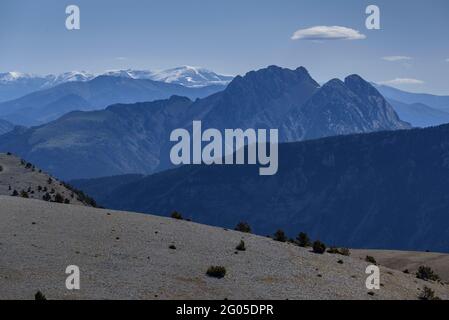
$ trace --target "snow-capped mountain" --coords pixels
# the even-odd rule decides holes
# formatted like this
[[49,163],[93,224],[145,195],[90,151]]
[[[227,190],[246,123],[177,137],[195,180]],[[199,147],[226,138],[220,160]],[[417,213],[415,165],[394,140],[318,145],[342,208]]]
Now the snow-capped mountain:
[[73,71],[71,72],[67,72],[55,75],[52,74],[48,75],[39,75],[27,73],[15,72],[0,73],[0,102],[11,100],[18,98],[33,92],[51,88],[63,83],[77,81],[88,81],[94,78],[96,75],[86,72]]
[[210,85],[227,85],[233,78],[233,76],[221,75],[207,69],[188,66],[179,67],[155,72],[153,74],[152,80],[179,84],[190,87],[198,87]]
[[134,70],[130,69],[124,70],[114,70],[108,71],[102,75],[104,75],[137,79],[149,79],[155,81],[178,84],[188,87],[203,87],[213,85],[227,85],[233,78],[232,76],[220,75],[207,69],[188,66],[179,67],[165,70],[154,71],[148,70]]
[[221,75],[206,69],[186,66],[157,71],[147,70],[135,70],[131,69],[121,70],[112,70],[99,74],[95,74],[83,71],[76,71],[66,72],[59,74],[39,75],[27,73],[15,72],[0,73],[0,102],[12,100],[33,92],[51,88],[64,83],[71,82],[82,82],[89,81],[100,75],[136,79],[147,79],[157,81],[182,85],[186,87],[197,88],[209,86],[225,86],[234,78],[231,76]]
[[82,82],[91,80],[96,77],[96,75],[88,72],[82,71],[73,71],[69,72],[65,72],[58,75],[52,75],[46,76],[49,80],[47,84],[45,85],[49,88],[63,83],[77,81]]

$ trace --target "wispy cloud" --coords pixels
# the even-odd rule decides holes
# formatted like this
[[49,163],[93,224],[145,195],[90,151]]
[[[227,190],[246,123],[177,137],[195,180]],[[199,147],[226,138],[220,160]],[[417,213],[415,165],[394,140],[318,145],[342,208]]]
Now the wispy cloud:
[[406,61],[411,60],[414,58],[407,56],[386,56],[382,58],[383,60],[391,62],[402,61]]
[[124,61],[129,59],[126,57],[116,57],[115,59],[120,61]]
[[366,36],[358,31],[350,28],[339,26],[316,26],[304,29],[300,29],[295,32],[294,33],[291,38],[293,40],[354,40],[361,40],[366,38]]
[[448,58],[444,61],[449,62],[449,58]]
[[424,81],[416,79],[410,78],[394,78],[396,79],[380,82],[380,84],[393,85],[415,85],[424,84]]

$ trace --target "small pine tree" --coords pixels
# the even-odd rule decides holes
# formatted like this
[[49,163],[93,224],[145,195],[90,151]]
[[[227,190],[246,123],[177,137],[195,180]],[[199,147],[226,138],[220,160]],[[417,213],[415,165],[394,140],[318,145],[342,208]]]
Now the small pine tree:
[[12,196],[18,196],[19,194],[17,190],[15,190],[12,192]]
[[235,228],[235,230],[240,232],[247,233],[251,233],[251,229],[250,225],[246,222],[239,222]]
[[302,247],[310,247],[311,245],[311,241],[309,237],[306,233],[302,232],[300,232],[296,239],[299,246]]
[[284,231],[282,230],[277,230],[275,234],[274,235],[274,240],[277,241],[282,242],[286,242],[287,240],[287,238]]
[[183,218],[181,214],[179,212],[176,211],[172,212],[171,217],[171,218],[179,220],[183,220]]

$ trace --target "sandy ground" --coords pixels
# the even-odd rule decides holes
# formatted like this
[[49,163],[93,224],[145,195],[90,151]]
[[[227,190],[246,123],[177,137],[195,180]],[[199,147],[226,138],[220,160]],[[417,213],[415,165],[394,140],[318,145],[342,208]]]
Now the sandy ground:
[[[319,255],[291,244],[276,242],[272,239],[167,218],[71,205],[65,205],[15,197],[0,196],[0,299],[32,299],[39,289],[50,299],[294,299],[415,299],[425,285],[431,287],[440,298],[449,299],[449,290],[447,286],[422,281],[398,271],[381,267],[381,288],[371,296],[365,286],[367,263],[358,258],[327,254]],[[78,265],[81,271],[81,291],[70,291],[65,288],[65,270],[68,265]],[[220,265],[226,267],[227,273],[223,279],[210,278],[205,274],[210,265]],[[246,242],[247,251],[236,253],[235,248],[242,238]],[[169,248],[170,244],[176,246],[175,250]]]
[[438,253],[418,252],[379,250],[352,250],[354,257],[358,257],[364,259],[368,254],[374,257],[378,263],[393,269],[401,271],[407,270],[411,273],[415,274],[419,267],[423,265],[431,267],[440,277],[443,282],[449,283],[449,254]]
[[[0,172],[0,195],[12,195],[15,189],[20,195],[22,191],[26,192],[29,198],[42,200],[43,196],[48,192],[53,200],[58,192],[64,199],[68,199],[71,204],[83,205],[82,201],[78,201],[77,197],[73,192],[69,190],[54,178],[36,168],[31,167],[27,168],[25,162],[13,155],[8,155],[0,152],[0,165],[2,169]],[[51,178],[51,182],[50,184],[49,178]]]

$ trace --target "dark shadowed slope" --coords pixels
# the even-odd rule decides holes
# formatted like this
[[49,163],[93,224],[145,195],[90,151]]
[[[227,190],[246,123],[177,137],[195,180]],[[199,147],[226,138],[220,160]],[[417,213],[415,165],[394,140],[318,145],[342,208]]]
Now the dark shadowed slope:
[[0,119],[0,135],[1,135],[10,131],[14,128],[14,125],[11,123],[5,120]]
[[449,197],[447,193],[449,186],[449,125],[441,127],[336,137],[304,142],[279,145],[279,172],[273,176],[259,176],[257,166],[188,166],[150,176],[118,188],[107,198],[102,197],[102,204],[112,208],[167,214],[176,209],[195,221],[232,228],[239,221],[248,221],[258,234],[270,234],[280,227],[293,236],[302,230],[329,243],[353,247],[449,251]]

